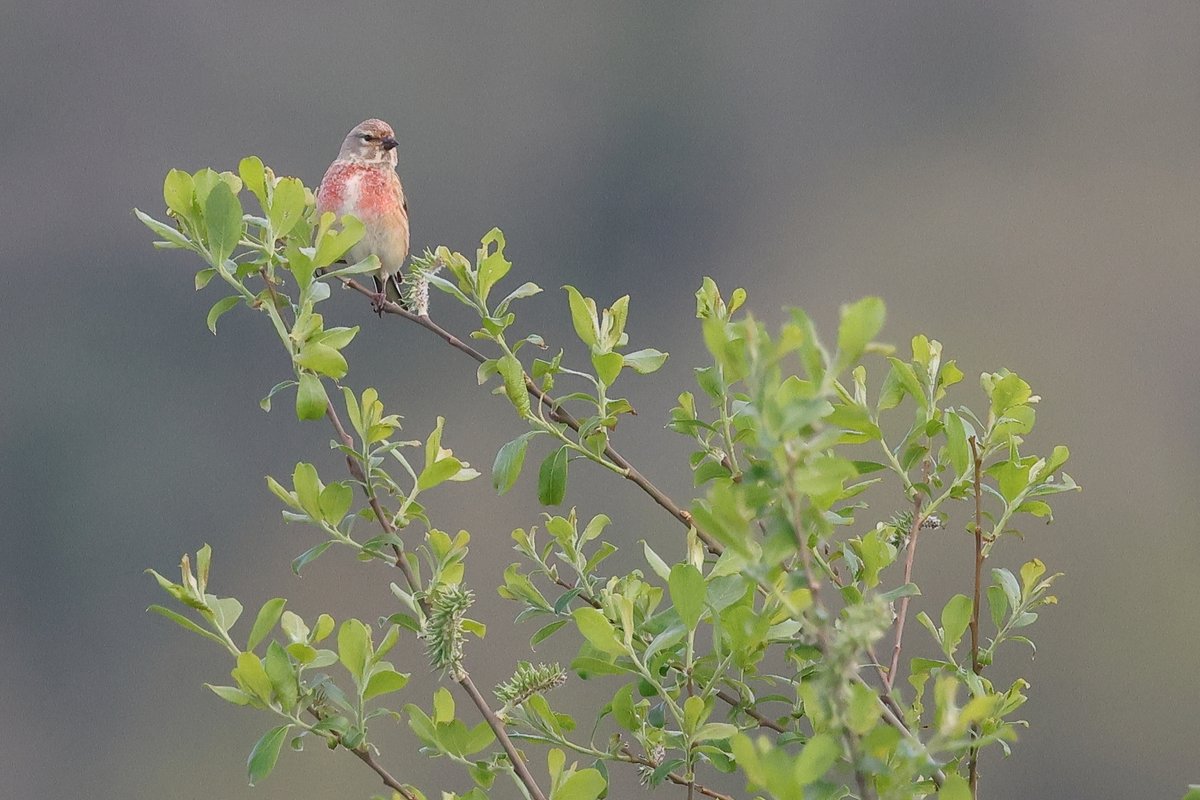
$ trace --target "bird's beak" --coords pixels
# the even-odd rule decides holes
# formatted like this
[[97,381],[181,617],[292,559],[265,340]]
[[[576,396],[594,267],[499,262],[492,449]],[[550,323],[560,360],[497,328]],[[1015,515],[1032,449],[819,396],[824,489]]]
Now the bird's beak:
[[382,139],[381,145],[385,152],[392,150],[398,146],[397,140],[391,136],[387,136]]

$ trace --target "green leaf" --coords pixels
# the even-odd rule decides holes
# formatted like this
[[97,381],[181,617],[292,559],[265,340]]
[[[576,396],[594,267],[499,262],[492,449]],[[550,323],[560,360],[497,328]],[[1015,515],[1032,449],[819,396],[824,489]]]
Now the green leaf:
[[216,686],[209,684],[204,684],[219,697],[235,705],[244,706],[250,704],[254,699],[251,695],[237,688],[228,686]]
[[319,615],[313,631],[311,641],[315,642],[319,642],[326,638],[333,631],[335,624],[334,620],[329,614],[323,613]]
[[590,519],[580,537],[580,541],[584,543],[589,542],[597,538],[612,521],[606,514],[599,514]]
[[258,198],[261,206],[265,211],[268,206],[266,195],[266,179],[264,166],[260,158],[256,156],[249,156],[244,158],[239,162],[238,173],[245,186]]
[[338,633],[338,652],[339,660],[352,675],[357,686],[362,684],[365,667],[372,652],[370,637],[370,631],[365,624],[356,619],[348,619],[341,624]]
[[462,463],[454,457],[444,457],[423,469],[418,478],[418,489],[423,491],[434,487],[452,478],[462,470]]
[[704,608],[706,587],[704,579],[700,571],[689,563],[678,563],[672,567],[668,583],[672,602],[685,626],[690,630],[695,630]]
[[963,422],[960,416],[952,411],[947,411],[944,416],[947,453],[956,476],[962,476],[966,474],[970,465],[967,436]]
[[512,301],[533,296],[543,291],[538,285],[532,282],[526,282],[512,292],[507,296],[497,305],[496,310],[497,314],[504,314]]
[[313,465],[305,462],[299,462],[294,469],[292,478],[294,487],[299,503],[306,513],[313,518],[319,520],[322,516],[319,503],[321,487],[317,471]]
[[212,595],[205,595],[205,601],[212,610],[214,624],[223,630],[228,631],[236,622],[242,613],[243,607],[237,599],[232,597],[219,599]]
[[526,386],[523,368],[517,358],[512,355],[506,355],[496,361],[496,367],[503,381],[505,394],[521,418],[528,418],[530,414],[530,400]]
[[296,413],[299,420],[317,420],[326,415],[328,400],[322,381],[315,374],[308,372],[301,372],[299,380],[296,403]]
[[624,365],[641,374],[651,374],[663,366],[668,358],[668,354],[652,348],[647,348],[623,355]]
[[1001,587],[1011,607],[1015,609],[1020,606],[1021,598],[1021,591],[1019,586],[1017,580],[1009,570],[1004,568],[997,568],[992,570],[993,579],[995,583]]
[[560,619],[542,627],[530,638],[530,648],[533,649],[539,644],[549,638],[560,629],[568,623],[568,620]]
[[322,519],[336,527],[349,511],[353,500],[353,490],[345,483],[339,482],[328,485],[320,492],[319,505]]
[[1040,559],[1034,558],[1022,565],[1019,571],[1021,582],[1024,588],[1023,594],[1028,596],[1035,586],[1036,582],[1046,572],[1046,566]]
[[213,266],[220,266],[230,257],[239,244],[243,231],[242,210],[241,205],[231,189],[224,181],[219,181],[209,193],[205,205],[205,217],[208,235],[207,239]]
[[434,694],[434,714],[433,721],[439,725],[453,721],[455,717],[455,704],[452,696],[448,690],[444,687],[440,687]]
[[991,412],[996,419],[1004,416],[1006,412],[1015,407],[1027,403],[1032,397],[1032,390],[1028,383],[1015,374],[1011,373],[1002,374],[984,375],[983,385],[991,399]]
[[614,352],[606,353],[592,353],[591,360],[598,379],[607,386],[612,384],[617,378],[624,363],[621,354]]
[[254,650],[270,632],[279,620],[288,601],[284,598],[274,598],[264,603],[257,615],[247,640],[246,651]]
[[546,457],[541,464],[539,471],[538,497],[541,505],[554,506],[561,504],[564,498],[568,472],[567,461],[568,447],[564,445]]
[[971,800],[972,797],[969,784],[966,779],[955,773],[948,773],[942,786],[937,795],[938,800]]
[[134,212],[136,217],[153,232],[158,235],[169,244],[180,249],[194,249],[193,245],[185,235],[175,228],[159,221],[135,208]]
[[573,286],[568,285],[563,287],[567,291],[572,321],[576,334],[582,342],[590,346],[596,345],[598,340],[598,323],[594,301],[589,298],[585,299]]
[[265,733],[254,746],[248,758],[248,771],[250,786],[254,785],[269,775],[274,768],[278,758],[282,745],[286,738],[288,732],[292,726],[288,724],[274,728]]
[[867,346],[881,330],[885,319],[885,305],[879,297],[866,297],[850,305],[842,307],[838,338],[837,371],[841,371],[857,361],[861,357]]
[[731,737],[736,734],[739,730],[737,726],[729,723],[709,723],[704,725],[698,730],[693,738],[694,741],[699,742],[713,740],[723,740]]
[[276,696],[279,700],[282,708],[291,711],[296,705],[299,698],[299,691],[298,678],[285,650],[278,642],[272,641],[268,648],[264,664]]
[[266,210],[273,234],[277,239],[285,237],[303,217],[306,197],[303,184],[298,178],[282,178],[274,187],[270,208]]
[[944,636],[943,648],[947,655],[952,654],[960,641],[970,622],[972,610],[972,602],[971,598],[961,594],[957,594],[947,602],[942,611],[941,620]]
[[173,621],[182,627],[192,632],[200,635],[224,646],[225,641],[212,632],[205,629],[193,621],[172,610],[156,604],[148,607],[147,611],[153,612]]
[[195,275],[194,284],[197,291],[204,289],[217,273],[216,268],[207,268],[198,271]]
[[232,673],[239,686],[256,696],[264,703],[270,703],[273,689],[271,682],[260,659],[254,653],[242,652],[237,657],[237,665]]
[[302,568],[317,558],[335,542],[331,539],[320,543],[309,549],[292,561],[291,566],[292,571],[298,576]]
[[237,305],[240,301],[241,297],[237,295],[232,295],[224,298],[213,305],[209,311],[206,320],[207,328],[216,336],[216,325],[219,318]]
[[303,368],[337,379],[344,377],[348,369],[347,362],[344,356],[336,349],[326,344],[319,342],[308,342],[302,348],[296,359],[296,363]]
[[408,683],[409,675],[385,668],[372,674],[363,693],[364,700],[403,689]]
[[591,645],[604,652],[615,655],[625,654],[626,650],[622,643],[618,639],[616,631],[611,622],[597,609],[587,606],[576,609],[572,615],[580,632],[588,641]]
[[1007,608],[1007,600],[1004,591],[1000,586],[993,585],[988,587],[986,594],[987,596],[990,614],[994,626],[999,630],[1002,626]]
[[521,471],[527,450],[528,442],[536,435],[537,431],[528,431],[502,446],[496,455],[492,470],[493,486],[500,495],[507,493],[515,483]]
[[842,749],[838,740],[829,734],[822,733],[814,736],[809,740],[795,761],[793,768],[793,779],[802,786],[813,783],[823,777],[841,755]]
[[[312,265],[319,268],[330,266],[344,257],[365,235],[365,226],[354,216],[344,216],[341,220],[341,230],[326,229],[318,242]],[[368,256],[363,262],[337,271],[339,275],[359,274],[378,269],[377,257]]]
[[163,193],[166,206],[179,217],[186,219],[190,219],[193,209],[195,194],[193,178],[189,173],[176,169],[171,169],[165,178]]
[[310,630],[301,617],[293,612],[286,611],[281,614],[280,626],[290,642],[307,642],[310,634]]
[[668,580],[670,575],[670,568],[666,563],[650,546],[645,540],[642,540],[644,555],[648,564],[654,573],[662,580]]
[[[504,256],[505,241],[503,233],[498,229],[494,228],[482,241],[481,256],[478,264],[477,281],[477,292],[480,299],[485,303],[492,287],[502,279],[511,270],[512,264]],[[489,251],[492,242],[496,242],[496,249]]]
[[[915,371],[912,365],[897,358],[889,356],[888,360],[891,365],[891,370],[880,393],[879,408],[885,410],[899,404],[905,392],[913,396],[920,406],[924,409],[928,402]],[[885,395],[888,399],[885,405]]]
[[576,772],[570,775],[551,796],[551,800],[597,800],[607,788],[607,782],[598,770],[590,767]]

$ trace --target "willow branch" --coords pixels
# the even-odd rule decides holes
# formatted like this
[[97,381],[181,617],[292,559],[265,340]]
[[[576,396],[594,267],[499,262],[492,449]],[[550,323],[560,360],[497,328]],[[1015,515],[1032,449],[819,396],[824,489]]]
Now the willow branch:
[[[740,711],[756,721],[758,726],[772,730],[779,733],[785,733],[787,728],[760,712],[751,705],[746,703],[742,698],[724,689],[717,689],[715,695],[734,710]],[[574,598],[596,609],[602,609],[601,602],[586,592],[581,591]],[[556,575],[552,578],[555,584],[569,591],[576,591],[577,585]],[[673,669],[679,669],[675,664],[668,664]]]
[[[697,529],[697,535],[712,555],[720,555],[724,548],[716,539],[706,532],[697,528],[691,515],[654,484],[627,459],[609,444],[603,452],[604,456],[620,468],[624,476],[640,488],[673,517],[686,527]],[[453,347],[479,363],[483,363],[488,360],[486,356],[439,325],[428,316],[416,314],[389,300],[383,307],[383,312],[400,317],[417,324],[434,334]],[[576,432],[580,429],[580,422],[559,405],[559,401],[545,392],[526,374],[525,383],[527,392],[548,410],[552,419],[566,425]],[[375,297],[376,293],[351,278],[340,278],[344,285],[366,296]]]
[[[508,757],[518,778],[534,800],[546,800],[546,796],[539,787],[520,753],[512,742],[504,725],[470,678],[469,673],[456,680],[464,690],[494,733]],[[378,499],[362,476],[361,466],[348,456],[350,473],[362,483],[370,505],[382,530],[389,535],[395,534],[396,528],[382,507]],[[415,593],[422,589],[400,546],[393,544],[394,566],[402,571],[410,589]],[[333,406],[330,402],[326,410],[326,414],[343,444],[353,450],[354,442],[342,424]],[[420,603],[424,612],[429,613],[428,601],[421,597]]]
[[[604,455],[623,470],[625,477],[635,483],[659,505],[687,528],[696,530],[698,536],[712,555],[720,555],[725,548],[710,535],[697,527],[690,513],[683,509],[649,480],[610,444],[605,448]],[[383,305],[382,312],[401,317],[424,328],[478,363],[483,363],[488,360],[483,354],[436,323],[427,315],[418,315],[389,300]],[[567,425],[577,432],[581,424],[560,405],[558,401],[538,387],[527,374],[525,380],[527,392],[549,410],[552,419]],[[883,719],[912,741],[920,743],[919,739],[903,721],[903,713],[886,687],[880,696],[883,704]],[[787,729],[743,703],[727,692],[720,690],[717,694],[724,702],[743,710],[763,727],[782,733]],[[339,279],[345,286],[367,297],[375,297],[376,293],[354,280],[345,277]],[[936,770],[933,777],[935,784],[940,787],[943,779],[941,771]]]
[[355,749],[350,751],[364,763],[378,774],[384,784],[399,794],[406,800],[418,800],[417,796],[395,778],[379,763],[367,748]]
[[[696,793],[714,800],[734,800],[733,796],[725,794],[693,781],[689,781],[686,777],[674,772],[669,772],[666,777],[671,783],[693,789]],[[637,755],[628,745],[622,745],[621,754],[625,757],[618,760],[643,766],[653,770],[660,765],[647,757]]]
[[[906,595],[900,599],[895,626],[896,628],[895,637],[890,665],[886,675],[880,674],[888,693],[893,689],[898,670],[907,615],[911,597]],[[911,582],[914,563],[916,554],[918,537],[923,521],[921,513],[922,505],[922,498],[919,492],[914,494],[912,519],[907,543],[903,582],[905,586]]]

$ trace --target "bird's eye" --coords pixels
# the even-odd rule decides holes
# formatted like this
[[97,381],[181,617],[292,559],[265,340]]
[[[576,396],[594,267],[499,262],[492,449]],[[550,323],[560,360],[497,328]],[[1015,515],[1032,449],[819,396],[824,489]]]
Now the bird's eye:
[[368,142],[375,141],[379,138],[368,133],[364,133],[359,135],[363,140]]

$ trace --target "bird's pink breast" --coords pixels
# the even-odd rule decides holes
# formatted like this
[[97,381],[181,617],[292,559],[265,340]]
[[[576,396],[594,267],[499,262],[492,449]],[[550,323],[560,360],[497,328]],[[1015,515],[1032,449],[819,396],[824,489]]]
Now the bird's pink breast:
[[335,162],[326,173],[322,181],[317,199],[317,212],[332,211],[336,214],[352,214],[365,221],[393,212],[404,203],[398,176],[390,166],[375,167],[359,163]]

